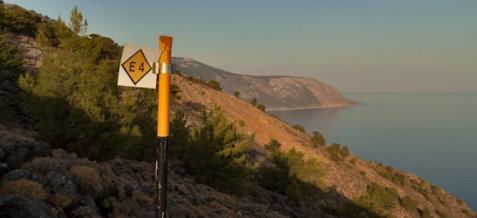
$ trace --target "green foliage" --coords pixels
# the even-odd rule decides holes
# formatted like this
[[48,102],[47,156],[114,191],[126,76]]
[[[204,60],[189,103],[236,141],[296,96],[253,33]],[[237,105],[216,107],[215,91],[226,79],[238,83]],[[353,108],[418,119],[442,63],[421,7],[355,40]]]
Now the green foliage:
[[57,47],[59,43],[59,41],[56,36],[55,33],[55,27],[50,23],[45,22],[38,24],[38,26],[36,36],[36,41],[40,43],[41,45],[48,46]]
[[58,49],[47,52],[36,76],[24,75],[19,80],[20,87],[27,93],[26,100],[30,114],[39,119],[34,128],[40,133],[39,137],[55,147],[61,147],[85,157],[101,160],[109,159],[119,156],[150,161],[153,157],[153,149],[155,136],[154,129],[155,123],[154,118],[155,104],[154,92],[149,90],[118,89],[115,83],[117,67],[119,63],[120,48],[110,39],[95,34],[89,37],[80,37],[73,35],[60,20],[40,26],[48,30],[52,29],[53,33],[49,35],[44,35],[42,30],[38,32],[37,40],[50,44],[57,39]]
[[303,133],[306,133],[305,129],[302,125],[298,124],[294,125],[292,127],[297,130]]
[[397,171],[391,167],[390,166],[386,166],[386,167],[377,170],[380,175],[389,180],[395,183],[403,186],[408,184],[408,182],[406,179],[405,175],[402,173]]
[[294,150],[296,149],[292,149],[286,153],[287,159],[288,159],[288,163],[293,174],[297,176],[301,181],[318,186],[321,185],[320,179],[324,174],[319,166],[318,162],[314,159],[310,158],[308,159],[304,159],[304,154],[301,152]]
[[369,211],[352,203],[349,202],[342,206],[333,206],[325,204],[321,205],[321,209],[326,213],[334,216],[335,217],[343,217],[364,218],[381,218],[384,216],[380,216]]
[[305,195],[308,194],[322,184],[320,179],[323,175],[323,172],[315,159],[304,159],[304,154],[293,149],[285,153],[280,151],[279,148],[281,145],[277,140],[272,139],[269,144],[265,145],[266,149],[271,152],[264,163],[258,167],[257,180],[259,185],[267,189],[287,195],[291,200],[297,203],[304,199]]
[[0,121],[17,123],[24,122],[29,122],[26,118],[19,98],[20,94],[20,91],[17,84],[18,76],[19,74],[23,73],[23,62],[21,53],[17,49],[11,35],[7,34],[0,34],[0,112]]
[[336,162],[342,161],[350,155],[349,150],[347,146],[341,146],[340,144],[334,143],[332,145],[327,147],[326,149],[331,156],[331,159]]
[[258,104],[256,107],[260,110],[265,112],[266,108],[266,106],[262,104]]
[[413,200],[413,199],[408,196],[406,196],[402,198],[399,198],[399,202],[402,207],[408,211],[413,212],[418,210],[418,206],[417,202]]
[[[55,21],[38,23],[38,26],[35,37],[37,42],[46,47],[44,48],[53,47],[57,47],[61,45],[68,45],[73,40],[71,40],[74,36],[74,34],[66,25],[60,17]],[[101,44],[97,46],[102,46]]]
[[312,145],[314,148],[318,148],[319,146],[327,144],[326,143],[326,141],[324,137],[321,133],[322,132],[316,131],[314,131],[313,130],[311,139]]
[[256,98],[252,98],[250,101],[250,104],[255,107],[262,111],[265,111],[266,110],[266,106],[262,104],[258,103],[257,99]]
[[207,87],[220,91],[222,90],[220,83],[218,81],[214,80],[205,81],[191,76],[184,77],[192,82],[207,86]]
[[23,70],[23,62],[22,57],[16,46],[12,36],[8,34],[0,34],[0,68],[1,70],[5,70],[17,73],[21,73]]
[[367,186],[367,192],[358,198],[354,200],[356,204],[368,209],[373,212],[379,215],[384,216],[389,216],[391,208],[392,210],[399,199],[399,196],[396,190],[373,183]]
[[[95,144],[99,141],[106,140],[110,136],[107,130],[111,127],[108,122],[114,119],[111,109],[118,105],[118,98],[115,96],[113,84],[109,82],[115,79],[113,77],[114,68],[105,62],[98,66],[90,59],[77,52],[61,51],[56,53],[52,52],[46,55],[43,63],[39,70],[32,93],[32,95],[45,99],[45,101],[39,101],[34,99],[30,102],[33,106],[31,111],[40,118],[37,128],[40,132],[41,138],[59,147],[66,145],[77,144],[72,147],[78,147],[78,152],[94,156],[99,155],[88,152],[96,153],[100,151],[89,151],[89,149],[82,147],[86,144]],[[95,124],[95,129],[91,128],[91,123]],[[93,138],[99,139],[96,143]]]
[[420,193],[428,200],[431,198],[431,194],[429,189],[424,186],[426,185],[422,182],[417,181],[417,180],[412,179],[410,180],[411,186],[415,191],[416,191]]
[[178,144],[176,150],[179,157],[181,157],[187,171],[193,175],[196,182],[207,184],[220,190],[236,194],[240,194],[244,191],[248,181],[250,172],[250,164],[247,155],[248,150],[253,138],[239,132],[234,124],[228,122],[219,107],[215,107],[208,112],[202,112],[201,121],[197,128],[192,129],[189,142],[182,145]]
[[2,4],[0,7],[0,31],[5,31],[23,35],[34,36],[37,29],[37,26],[42,20],[41,16],[34,12],[26,10],[22,8],[15,5],[11,5],[7,6]]
[[83,34],[86,32],[88,23],[86,22],[88,21],[84,18],[83,17],[82,12],[78,10],[77,6],[74,6],[74,7],[70,13],[70,21],[69,26],[72,31],[76,34]]
[[240,92],[238,91],[234,91],[233,95],[238,98],[240,98]]
[[222,90],[221,86],[219,82],[215,80],[210,80],[206,82],[206,85],[211,88],[217,90],[221,91]]
[[170,92],[172,100],[179,99],[180,99],[180,92],[181,92],[180,88],[176,85],[175,84],[171,84],[170,88]]
[[427,208],[423,208],[425,209],[419,209],[419,213],[421,218],[432,218],[432,216],[430,210]]
[[176,111],[172,116],[170,124],[169,149],[169,156],[174,159],[184,160],[190,141],[190,132],[186,125],[187,122],[185,118],[184,113],[180,111]]
[[283,153],[275,152],[270,155],[267,159],[273,166],[267,166],[266,164],[262,164],[258,169],[258,174],[257,178],[259,185],[267,189],[284,194],[286,194],[288,189],[288,185],[291,184],[291,180],[296,179],[290,175],[290,169],[288,165],[288,161]]
[[250,101],[250,104],[253,106],[257,106],[258,103],[256,98],[252,98]]
[[112,39],[96,34],[91,34],[90,37],[89,43],[88,43],[92,50],[91,52],[96,55],[94,57],[97,63],[98,63],[98,61],[106,59],[107,60],[115,60],[120,58],[121,53],[121,49],[118,44],[115,43]]
[[281,146],[281,143],[279,142],[275,139],[271,139],[269,143],[264,145],[264,148],[269,151],[272,152],[278,152]]

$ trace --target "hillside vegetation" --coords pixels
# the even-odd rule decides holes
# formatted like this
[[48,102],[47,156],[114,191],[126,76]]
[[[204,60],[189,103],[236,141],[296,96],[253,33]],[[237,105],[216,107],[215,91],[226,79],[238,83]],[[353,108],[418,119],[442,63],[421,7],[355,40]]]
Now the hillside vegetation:
[[[78,9],[71,10],[71,21],[54,20],[16,6],[2,4],[0,10],[1,31],[0,40],[0,107],[0,217],[154,217],[154,173],[156,108],[155,90],[125,88],[115,86],[121,48],[113,40],[94,34],[86,35],[87,22]],[[476,217],[475,213],[461,200],[413,175],[378,163],[363,160],[351,154],[346,146],[335,144],[327,145],[325,139],[319,132],[309,135],[269,115],[256,105],[222,91],[220,85],[174,74],[172,78],[172,106],[170,148],[170,217]]]

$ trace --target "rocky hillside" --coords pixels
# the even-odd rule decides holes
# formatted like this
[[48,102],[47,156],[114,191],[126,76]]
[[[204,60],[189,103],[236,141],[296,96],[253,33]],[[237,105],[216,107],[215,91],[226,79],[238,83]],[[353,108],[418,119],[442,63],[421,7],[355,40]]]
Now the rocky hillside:
[[267,110],[306,108],[314,108],[319,107],[324,108],[350,106],[353,102],[342,95],[339,90],[332,86],[323,83],[315,79],[286,76],[255,76],[234,74],[205,64],[189,58],[183,58],[177,57],[173,59],[176,69],[185,75],[195,77],[206,81],[211,80],[215,80],[219,82],[224,91],[230,94],[238,92],[240,97],[246,100],[250,100],[256,98],[258,102],[266,106]]
[[[0,217],[153,217],[154,165],[145,161],[153,150],[146,150],[135,157],[131,154],[148,145],[148,129],[141,131],[141,127],[154,120],[154,95],[143,90],[117,89],[115,80],[107,79],[115,76],[118,62],[113,61],[118,48],[110,40],[93,36],[78,38],[67,36],[57,37],[65,43],[56,47],[43,47],[31,35],[15,32],[9,37],[0,38],[1,53],[0,58],[0,83],[1,114],[0,119]],[[313,142],[312,137],[291,127],[286,123],[258,109],[243,99],[212,88],[197,80],[173,74],[173,115],[184,113],[185,120],[172,119],[170,176],[168,190],[171,217],[477,217],[475,213],[462,200],[412,174],[374,162],[360,159],[341,146],[317,144]],[[219,176],[236,176],[199,168],[209,177],[203,178],[194,173],[194,166],[218,166],[214,162],[231,164],[228,169],[232,170],[247,158],[247,182],[234,185],[245,192],[235,193],[221,189]],[[193,158],[227,143],[233,145],[217,152],[219,158],[200,160],[188,164],[188,158],[177,158],[180,143],[197,152],[181,153]],[[71,57],[63,56],[62,63],[55,63],[54,59],[44,59],[49,53],[62,52],[63,48]],[[47,78],[52,73],[71,76],[81,75],[80,79],[65,81]],[[99,51],[102,57],[98,71],[96,58],[89,62],[79,62]],[[29,98],[39,104],[39,113],[30,112],[27,107]],[[219,111],[226,118],[213,121],[208,111]],[[223,153],[241,154],[240,158],[229,162],[220,162],[228,158]],[[216,141],[214,128],[230,130]],[[182,133],[192,131],[189,141],[178,142]],[[24,73],[18,64],[21,57],[23,68],[35,79],[18,76]],[[92,73],[105,80],[84,80]],[[131,127],[119,122],[124,120],[141,124]],[[236,144],[244,145],[244,150],[237,149]],[[121,146],[125,146],[123,150],[111,153]],[[110,92],[110,96],[97,95]],[[106,159],[103,155],[116,155]],[[75,94],[63,94],[68,91]]]
[[[397,192],[396,201],[392,207],[392,213],[394,217],[417,217],[428,214],[434,217],[472,217],[477,216],[462,201],[457,199],[442,189],[431,184],[412,174],[377,163],[363,160],[356,156],[352,155],[341,161],[334,158],[332,153],[324,147],[316,149],[311,146],[310,136],[303,133],[291,127],[287,124],[254,107],[242,100],[200,84],[193,83],[181,77],[174,77],[174,83],[181,87],[181,101],[183,105],[201,105],[205,107],[211,107],[218,104],[232,121],[243,123],[243,129],[254,134],[258,144],[264,144],[275,138],[282,144],[284,150],[295,149],[304,153],[306,157],[317,159],[324,170],[323,184],[326,190],[335,190],[346,199],[358,199],[370,191],[370,187],[376,184],[380,187],[385,187]],[[415,211],[409,211],[407,207],[403,201],[412,201],[418,205]],[[337,203],[333,207],[339,208],[343,206]]]
[[[155,191],[153,182],[154,178],[153,165],[148,163],[131,161],[120,159],[100,163],[77,157],[60,149],[51,150],[47,144],[34,141],[28,132],[18,129],[6,128],[0,125],[0,185],[0,217],[141,217],[154,217],[153,195]],[[288,206],[284,197],[264,190],[256,192],[260,199],[268,204],[260,204],[248,199],[240,199],[234,196],[219,192],[205,185],[197,184],[178,167],[173,165],[170,172],[170,183],[168,187],[170,210],[170,217],[285,217],[285,214],[293,215],[292,211],[300,209]],[[273,210],[271,204],[278,210]]]

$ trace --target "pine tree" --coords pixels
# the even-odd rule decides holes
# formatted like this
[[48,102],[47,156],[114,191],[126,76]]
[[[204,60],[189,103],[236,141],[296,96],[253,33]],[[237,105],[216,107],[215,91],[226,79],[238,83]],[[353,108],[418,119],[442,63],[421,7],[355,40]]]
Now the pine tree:
[[77,34],[80,35],[84,34],[87,30],[87,25],[88,25],[87,21],[83,16],[81,10],[80,12],[76,5],[70,13],[70,22],[69,26],[72,31]]

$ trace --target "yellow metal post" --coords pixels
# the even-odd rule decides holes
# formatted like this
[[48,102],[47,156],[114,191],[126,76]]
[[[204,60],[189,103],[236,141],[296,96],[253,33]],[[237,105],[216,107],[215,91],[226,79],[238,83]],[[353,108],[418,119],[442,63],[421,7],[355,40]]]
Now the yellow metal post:
[[[167,141],[169,134],[169,120],[170,88],[171,66],[171,54],[173,37],[168,36],[159,36],[159,47],[161,52],[159,60],[160,67],[160,71],[158,75],[158,98],[157,125],[158,147],[156,150],[157,156],[158,154],[159,163],[156,162],[156,185],[157,189],[156,198],[156,217],[159,218],[159,217],[163,218],[167,217]],[[159,169],[158,164],[160,167],[160,172],[158,172]]]
[[169,97],[170,91],[170,85],[171,63],[171,56],[172,44],[173,38],[169,36],[159,36],[159,45],[161,52],[159,60],[160,66],[159,81],[158,106],[158,110],[157,137],[165,137],[169,136],[169,107],[170,101]]

